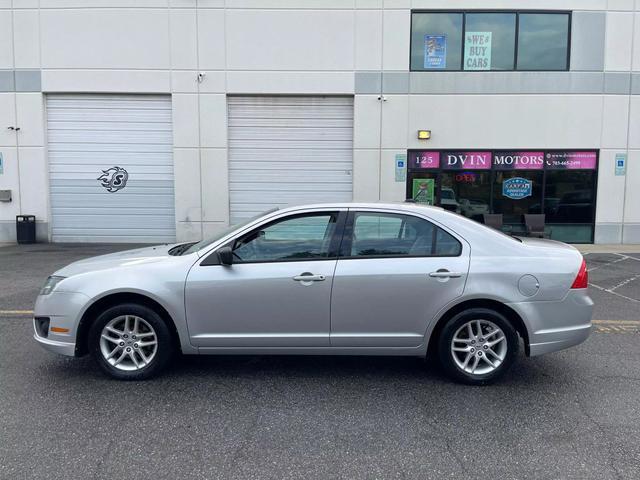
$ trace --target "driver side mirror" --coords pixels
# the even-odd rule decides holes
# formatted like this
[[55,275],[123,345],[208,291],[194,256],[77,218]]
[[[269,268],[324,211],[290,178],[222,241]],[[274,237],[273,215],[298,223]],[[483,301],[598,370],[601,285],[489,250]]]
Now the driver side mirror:
[[231,247],[227,246],[220,248],[217,252],[217,254],[221,264],[229,266],[233,264],[233,252]]

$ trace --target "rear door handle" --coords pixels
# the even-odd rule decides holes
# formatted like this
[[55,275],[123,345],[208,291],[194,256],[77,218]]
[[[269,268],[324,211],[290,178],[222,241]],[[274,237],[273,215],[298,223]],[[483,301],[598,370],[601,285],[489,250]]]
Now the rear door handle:
[[462,273],[458,272],[451,272],[447,270],[442,269],[437,271],[429,273],[430,278],[431,277],[438,278],[458,278],[462,276]]
[[293,280],[303,282],[312,282],[323,281],[327,278],[323,275],[316,275],[309,273],[304,273],[293,277]]

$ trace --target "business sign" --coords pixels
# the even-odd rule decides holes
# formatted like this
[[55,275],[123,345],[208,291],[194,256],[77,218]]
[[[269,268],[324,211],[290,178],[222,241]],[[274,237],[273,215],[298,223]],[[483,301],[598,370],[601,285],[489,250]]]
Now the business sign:
[[428,34],[424,36],[424,69],[446,69],[446,35],[432,35]]
[[465,32],[464,60],[464,70],[491,70],[491,65],[492,37],[492,32]]
[[441,158],[440,165],[442,169],[453,169],[478,170],[491,169],[491,165],[492,155],[490,151],[468,152],[451,152],[444,152]]
[[435,179],[426,179],[414,178],[412,186],[412,199],[417,203],[428,205],[434,205]]
[[625,153],[619,153],[615,155],[615,175],[618,176],[622,176],[626,175],[626,164],[627,154]]
[[544,153],[541,151],[511,151],[507,152],[494,152],[493,161],[494,170],[536,170],[543,169],[544,165]]
[[409,168],[434,169],[439,168],[440,164],[440,152],[434,151],[420,151],[416,152],[410,152],[409,157]]
[[532,181],[526,179],[521,177],[515,177],[503,181],[502,188],[502,195],[508,198],[516,200],[522,199],[528,197],[532,195]]
[[545,156],[545,164],[547,169],[587,169],[592,170],[596,168],[597,159],[597,155],[595,151],[557,151],[555,152],[547,152]]
[[395,154],[395,182],[406,182],[406,177],[407,155],[405,154]]

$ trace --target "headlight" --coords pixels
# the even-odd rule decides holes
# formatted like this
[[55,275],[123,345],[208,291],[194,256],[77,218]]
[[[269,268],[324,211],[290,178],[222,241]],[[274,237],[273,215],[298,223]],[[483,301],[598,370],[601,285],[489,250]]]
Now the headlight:
[[67,277],[57,276],[49,276],[40,291],[40,295],[47,295],[51,293],[60,281],[61,281]]

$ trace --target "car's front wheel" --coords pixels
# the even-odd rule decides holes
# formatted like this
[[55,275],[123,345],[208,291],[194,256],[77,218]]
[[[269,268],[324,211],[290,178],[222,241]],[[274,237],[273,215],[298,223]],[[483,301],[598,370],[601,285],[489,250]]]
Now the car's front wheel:
[[518,334],[509,321],[501,314],[493,310],[482,308],[472,308],[459,313],[447,321],[440,334],[438,345],[438,353],[441,364],[448,375],[455,380],[469,384],[486,384],[496,380],[504,374],[511,366],[517,357],[519,346]]
[[155,311],[143,305],[133,304],[124,304],[110,307],[100,314],[92,325],[89,332],[88,343],[89,351],[102,370],[110,376],[122,380],[141,380],[149,378],[161,372],[169,362],[173,354],[174,349],[170,331],[162,317]]

